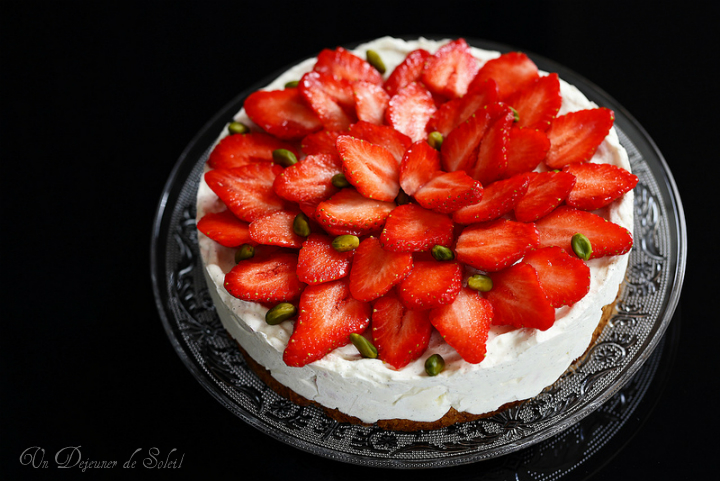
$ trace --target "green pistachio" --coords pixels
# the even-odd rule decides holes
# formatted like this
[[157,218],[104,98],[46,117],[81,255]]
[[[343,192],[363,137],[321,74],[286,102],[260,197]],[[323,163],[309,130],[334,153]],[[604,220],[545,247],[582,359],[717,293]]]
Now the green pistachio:
[[282,302],[267,311],[265,318],[267,324],[271,325],[275,325],[279,324],[288,319],[296,315],[297,311],[296,306],[290,303],[286,302]]
[[436,245],[431,249],[431,253],[434,258],[439,261],[445,261],[454,260],[455,256],[452,250],[444,246],[440,245]]
[[367,50],[366,54],[366,58],[368,62],[382,74],[384,74],[386,70],[385,64],[380,56],[376,51],[372,50]]
[[443,371],[445,366],[445,362],[442,356],[438,354],[434,354],[427,358],[425,365],[425,369],[426,373],[430,376],[435,376],[439,374]]
[[234,134],[244,134],[249,132],[251,130],[246,125],[240,122],[234,121],[228,125],[228,130],[231,135]]
[[354,333],[350,333],[350,339],[354,346],[356,347],[363,357],[372,359],[377,358],[378,352],[375,346],[365,337],[360,334]]
[[519,114],[516,109],[511,106],[510,107],[510,108],[514,116],[514,122],[519,122],[520,118]]
[[293,81],[289,81],[283,86],[286,88],[293,88],[298,87],[299,83],[299,81],[297,80],[291,80]]
[[432,131],[428,136],[427,140],[430,146],[439,151],[441,148],[444,139],[441,133],[437,131]]
[[571,245],[574,252],[580,259],[586,260],[586,261],[590,259],[592,252],[592,246],[590,240],[584,235],[580,233],[573,234],[571,241]]
[[249,244],[244,244],[235,252],[235,262],[238,263],[242,261],[254,257],[254,247]]
[[289,167],[294,164],[298,162],[298,161],[294,153],[286,149],[277,149],[272,152],[272,156],[275,163],[280,165],[284,167]]
[[342,173],[338,173],[332,177],[331,181],[334,187],[341,188],[350,187],[351,185],[344,174]]
[[358,237],[353,235],[341,235],[332,240],[332,246],[336,251],[340,252],[344,252],[352,250],[358,247],[360,242]]
[[483,292],[487,292],[492,289],[493,285],[491,278],[485,275],[477,274],[468,278],[467,284],[469,288],[479,291]]
[[304,237],[308,237],[311,233],[310,229],[309,220],[305,214],[301,212],[296,215],[293,222],[293,231],[298,235]]

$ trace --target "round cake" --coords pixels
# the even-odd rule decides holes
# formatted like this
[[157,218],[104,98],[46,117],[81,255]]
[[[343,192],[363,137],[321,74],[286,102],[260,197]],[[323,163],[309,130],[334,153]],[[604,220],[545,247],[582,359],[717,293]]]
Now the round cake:
[[337,419],[399,429],[425,429],[483,416],[515,402],[533,397],[557,380],[587,349],[603,319],[607,319],[625,274],[632,242],[633,188],[637,180],[612,125],[613,113],[590,102],[579,90],[551,73],[539,71],[528,57],[518,51],[505,54],[470,47],[463,39],[408,41],[384,37],[349,50],[332,48],[287,70],[263,89],[250,95],[210,155],[197,196],[198,237],[207,285],[221,322],[262,378],[272,387],[297,402],[317,403]]

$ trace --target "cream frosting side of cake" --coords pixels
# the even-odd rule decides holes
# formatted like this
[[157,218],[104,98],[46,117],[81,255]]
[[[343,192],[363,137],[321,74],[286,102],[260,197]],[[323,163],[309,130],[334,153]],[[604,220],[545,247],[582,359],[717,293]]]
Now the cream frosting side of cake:
[[[289,367],[283,363],[282,354],[293,329],[292,320],[272,327],[263,320],[267,309],[259,304],[240,300],[229,295],[223,286],[224,275],[234,266],[234,249],[225,248],[198,232],[201,255],[210,292],[223,326],[255,360],[269,370],[276,380],[308,399],[370,423],[383,419],[405,419],[413,421],[436,421],[452,407],[458,411],[479,414],[494,411],[503,404],[532,397],[557,380],[575,359],[583,354],[601,317],[602,307],[614,301],[626,270],[629,254],[590,260],[591,278],[590,292],[577,304],[556,309],[556,323],[546,331],[493,326],[489,335],[486,358],[479,364],[466,363],[435,331],[425,355],[399,371],[376,359],[363,359],[352,344],[335,350],[322,359],[301,368]],[[363,58],[368,49],[378,50],[389,72],[413,49],[424,48],[432,53],[446,42],[423,39],[407,41],[385,37],[357,47],[354,52]],[[592,162],[608,163],[630,170],[627,154],[619,143],[616,131],[612,129],[593,157]],[[633,219],[633,196],[631,192],[599,212],[609,220],[632,231]],[[576,88],[561,80],[562,107],[558,115],[572,111],[597,107]],[[198,194],[197,218],[225,208],[212,191],[201,181]],[[281,89],[287,81],[296,80],[313,66],[315,59],[311,58],[286,71],[264,89]],[[446,370],[434,377],[427,376],[424,369],[425,359],[433,353],[440,353],[446,361]],[[473,48],[472,53],[482,63],[501,54]],[[243,110],[234,119],[251,124]]]

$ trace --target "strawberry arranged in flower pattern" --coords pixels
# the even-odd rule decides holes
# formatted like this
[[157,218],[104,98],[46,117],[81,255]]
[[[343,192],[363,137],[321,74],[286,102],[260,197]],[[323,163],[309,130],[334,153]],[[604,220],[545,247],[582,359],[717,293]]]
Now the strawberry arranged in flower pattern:
[[457,39],[445,44],[433,55],[427,59],[421,78],[422,83],[434,94],[450,99],[462,97],[467,92],[469,84],[474,78],[479,68],[478,62],[470,52],[470,48],[464,39]]
[[334,281],[306,287],[300,298],[298,318],[295,322],[293,333],[283,354],[283,361],[290,367],[301,367],[322,358],[334,349],[347,345],[350,341],[349,337],[351,333],[363,333],[370,323],[371,305],[355,299],[351,296],[347,278]]
[[427,348],[432,333],[432,329],[427,310],[419,311],[408,310],[398,298],[393,291],[380,298],[374,303],[371,323],[373,342],[378,351],[378,358],[396,369],[401,369],[421,356]]
[[336,146],[342,162],[343,172],[348,181],[356,188],[359,193],[368,198],[388,202],[394,201],[399,192],[399,165],[392,153],[383,147],[348,135],[344,135],[337,138]]
[[483,197],[483,189],[481,184],[462,171],[446,173],[439,170],[431,179],[418,189],[414,195],[417,202],[424,208],[447,214],[471,204],[477,203]]
[[294,248],[300,248],[305,239],[294,232],[293,227],[293,222],[299,211],[288,211],[282,210],[266,215],[255,220],[249,224],[249,232],[252,240],[260,244]]
[[567,206],[562,206],[540,220],[536,223],[540,239],[539,247],[557,246],[562,248],[571,255],[575,255],[571,245],[572,236],[577,233],[581,233],[589,239],[592,246],[591,258],[626,254],[632,248],[633,242],[632,234],[625,228],[613,223],[594,213],[580,210]]
[[355,251],[352,268],[350,275],[350,290],[354,298],[364,301],[371,301],[384,295],[409,274],[413,266],[413,259],[412,254],[387,251],[382,248],[379,240],[374,237],[368,237],[362,241]]
[[492,305],[494,310],[493,325],[507,325],[519,328],[533,328],[544,331],[552,327],[555,321],[555,311],[540,284],[537,273],[531,265],[522,262],[490,275],[494,287],[484,295]]
[[584,261],[575,256],[570,255],[560,247],[548,247],[530,251],[524,258],[522,262],[529,264],[536,270],[540,284],[552,306],[556,308],[566,305],[573,305],[581,299],[589,292],[590,284],[590,269]]
[[340,131],[326,130],[324,129],[308,135],[303,138],[301,142],[301,151],[307,155],[311,155],[324,154],[337,156],[336,143],[337,137],[345,132]]
[[207,213],[197,222],[197,229],[211,239],[223,246],[228,247],[236,247],[246,243],[252,242],[249,230],[249,224],[240,220],[236,217],[228,209],[218,213]]
[[396,291],[400,299],[409,310],[425,310],[448,304],[454,301],[462,287],[462,269],[459,264],[451,262],[423,261],[416,261],[410,274],[397,286]]
[[477,73],[468,88],[469,91],[473,91],[481,85],[488,79],[494,79],[498,86],[498,98],[502,101],[508,97],[514,92],[535,81],[539,76],[538,68],[526,54],[519,52],[509,52],[486,62]]
[[445,342],[456,350],[467,363],[477,364],[484,360],[486,353],[486,344],[493,317],[493,308],[490,302],[479,295],[478,291],[467,288],[462,288],[453,302],[429,311],[430,322],[442,336]]
[[504,219],[498,219],[485,223],[474,224],[465,228],[458,238],[455,249],[459,261],[481,270],[489,272],[499,271],[521,259],[529,250],[538,246],[540,242],[538,231],[534,224],[517,222]]
[[408,147],[402,159],[400,170],[399,181],[400,186],[407,195],[414,196],[417,191],[434,176],[435,172],[441,169],[439,152],[428,144],[424,139],[414,143]]
[[440,105],[428,122],[426,129],[429,132],[437,131],[445,136],[456,127],[465,121],[480,108],[493,103],[497,102],[498,93],[496,81],[488,79],[485,83],[460,98],[452,99]]
[[608,205],[634,188],[638,182],[638,177],[624,169],[608,164],[580,163],[573,163],[565,167],[562,171],[575,176],[576,182],[567,199],[567,204],[583,210],[594,210]]
[[486,186],[483,191],[483,197],[478,203],[467,206],[453,213],[452,217],[454,222],[466,225],[493,220],[498,218],[510,212],[526,192],[529,184],[529,176],[526,174],[520,174],[507,179],[494,182]]
[[430,57],[430,53],[423,49],[418,49],[409,53],[406,57],[390,74],[384,84],[385,90],[392,96],[398,93],[399,90],[414,82],[419,80],[428,57]]
[[522,222],[533,222],[543,217],[552,211],[564,201],[575,184],[575,177],[567,172],[534,172],[527,174],[530,180],[526,194],[520,199],[514,209],[516,219]]
[[602,107],[601,108],[576,111],[557,117],[553,122],[547,133],[550,143],[550,147],[545,162],[550,169],[559,169],[571,163],[587,161],[591,159],[598,147],[608,134],[614,122],[614,114],[612,110]]
[[374,83],[363,81],[353,82],[353,94],[355,99],[356,111],[359,120],[378,125],[382,125],[390,97],[388,93],[379,85]]
[[388,217],[380,238],[383,248],[393,252],[417,252],[429,250],[436,245],[440,245],[448,247],[452,245],[454,229],[453,222],[447,215],[428,210],[414,204],[405,204],[395,208]]
[[391,97],[386,112],[386,123],[396,130],[410,137],[413,142],[424,139],[427,135],[426,130],[426,126],[429,120],[437,109],[431,94],[424,86],[416,82],[413,82],[398,91],[395,95]]
[[296,273],[298,258],[297,254],[285,253],[278,251],[263,257],[248,259],[240,262],[227,273],[224,280],[224,286],[231,295],[242,300],[262,302],[275,302],[294,301],[298,299],[305,286],[299,279]]
[[353,137],[367,141],[385,148],[394,156],[399,166],[407,148],[411,145],[412,141],[409,137],[386,125],[376,125],[363,121],[359,121],[351,126],[347,133]]
[[327,130],[346,130],[356,119],[354,100],[352,85],[349,81],[324,73],[313,71],[302,76],[298,87],[302,96]]
[[339,157],[325,154],[317,155],[309,155],[302,160],[291,166],[284,169],[274,180],[273,188],[277,195],[287,200],[300,203],[326,200],[340,190],[332,184],[332,177],[342,171],[342,164]]
[[349,275],[355,250],[339,252],[332,247],[332,238],[326,235],[312,232],[303,243],[298,255],[297,276],[303,282],[310,285],[333,281]]
[[259,132],[252,133],[229,135],[220,140],[208,157],[208,166],[214,169],[228,169],[240,167],[255,162],[273,162],[272,152],[277,149],[291,150],[296,156],[300,154],[293,144],[289,143],[267,134]]
[[523,128],[536,129],[545,132],[550,126],[552,121],[556,116],[562,104],[559,79],[556,73],[551,74],[537,78],[534,82],[517,91],[507,98],[506,102],[512,106],[517,111],[519,118],[517,126]]
[[365,60],[342,47],[338,47],[334,50],[328,49],[323,49],[319,54],[316,62],[313,68],[316,71],[331,75],[351,82],[366,81],[375,84],[381,85],[383,81],[382,77],[378,71]]
[[385,202],[367,198],[351,188],[345,188],[327,200],[320,203],[316,208],[315,217],[325,231],[333,235],[349,234],[354,235],[364,235],[380,231],[389,215],[397,205],[392,202]]
[[475,164],[470,171],[470,176],[484,184],[488,184],[501,178],[504,174],[507,168],[507,146],[509,138],[509,133],[513,123],[514,115],[509,109],[505,109],[491,119],[491,122],[484,135],[478,151],[477,158]]
[[513,126],[510,130],[507,145],[507,166],[504,175],[507,178],[523,173],[533,171],[545,158],[550,147],[550,142],[547,136],[544,132],[537,130]]
[[305,136],[322,128],[323,124],[318,116],[305,102],[298,88],[288,88],[283,90],[269,91],[257,91],[249,95],[244,102],[244,108],[251,120],[266,132],[280,139],[287,140],[298,140]]

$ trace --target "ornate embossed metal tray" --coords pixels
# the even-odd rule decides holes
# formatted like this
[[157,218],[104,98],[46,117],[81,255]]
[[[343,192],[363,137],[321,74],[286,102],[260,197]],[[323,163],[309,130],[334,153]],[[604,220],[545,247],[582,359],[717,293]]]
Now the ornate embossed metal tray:
[[[555,72],[578,88],[592,101],[615,111],[615,125],[621,142],[628,152],[633,172],[640,178],[635,191],[635,242],[616,312],[586,356],[553,385],[534,398],[489,418],[440,429],[407,433],[340,423],[326,416],[320,408],[297,406],[265,386],[247,365],[233,342],[226,334],[216,314],[202,274],[195,227],[195,198],[204,163],[219,132],[238,110],[249,93],[270,82],[274,76],[262,80],[237,97],[203,127],[181,155],[166,184],[156,214],[151,243],[151,268],[157,306],[167,334],[177,353],[194,376],[224,406],[252,426],[281,441],[311,453],[346,462],[370,466],[412,468],[453,466],[497,457],[540,443],[548,443],[631,384],[634,394],[645,392],[641,385],[648,377],[635,376],[661,341],[678,303],[685,270],[686,232],[682,206],[671,173],[652,140],[624,108],[596,86],[571,71],[540,56],[530,55],[542,70]],[[470,44],[483,49],[509,51],[509,47],[486,41],[467,39]]]

